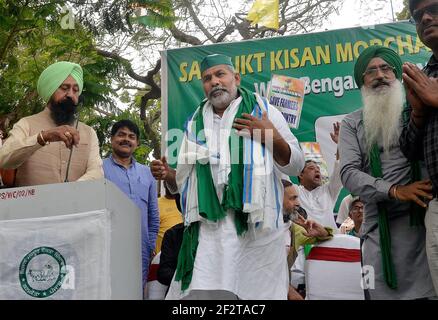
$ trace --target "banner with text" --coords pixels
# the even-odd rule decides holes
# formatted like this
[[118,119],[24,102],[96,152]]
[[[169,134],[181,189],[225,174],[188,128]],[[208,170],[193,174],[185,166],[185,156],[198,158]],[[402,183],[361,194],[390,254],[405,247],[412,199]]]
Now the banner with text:
[[[316,141],[320,143],[322,153],[331,169],[336,148],[325,128],[332,128],[333,117],[351,112],[361,107],[360,93],[353,78],[353,68],[357,57],[368,46],[377,44],[392,48],[401,55],[403,61],[409,61],[424,66],[432,52],[422,44],[416,33],[415,26],[407,21],[366,27],[361,27],[298,35],[201,46],[162,51],[162,120],[163,138],[169,129],[183,129],[185,123],[204,97],[201,80],[200,63],[203,57],[209,54],[218,53],[230,56],[237,70],[242,75],[242,86],[266,96],[269,82],[273,74],[302,79],[305,84],[304,89],[305,99],[298,128],[291,130],[300,142]],[[178,142],[175,135],[171,134],[163,141],[163,149],[170,146],[168,150],[170,159],[176,159]],[[323,137],[321,142],[317,137]]]

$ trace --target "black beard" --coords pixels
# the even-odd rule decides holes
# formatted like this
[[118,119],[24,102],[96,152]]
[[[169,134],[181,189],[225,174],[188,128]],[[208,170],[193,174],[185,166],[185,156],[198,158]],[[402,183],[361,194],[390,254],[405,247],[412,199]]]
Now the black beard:
[[73,100],[68,97],[63,100],[57,103],[51,101],[51,117],[57,126],[61,126],[59,125],[73,124],[75,117],[77,109],[77,105],[75,105]]

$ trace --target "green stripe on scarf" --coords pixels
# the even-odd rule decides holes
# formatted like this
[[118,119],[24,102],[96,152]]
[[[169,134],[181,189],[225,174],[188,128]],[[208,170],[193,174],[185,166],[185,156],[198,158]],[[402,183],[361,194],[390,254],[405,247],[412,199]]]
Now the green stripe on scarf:
[[199,230],[199,222],[195,222],[184,228],[183,239],[182,244],[178,255],[178,259],[176,273],[175,278],[176,282],[181,280],[181,284],[182,290],[188,289],[192,278],[194,263],[195,258],[198,244]]
[[[387,284],[391,289],[397,289],[397,279],[391,253],[391,239],[388,213],[386,208],[383,203],[378,203],[378,221],[380,244],[382,260],[382,265],[384,273],[384,277]],[[383,174],[381,165],[380,154],[377,144],[374,144],[371,149],[369,157],[371,170],[372,175],[377,178],[382,178]],[[410,226],[417,226],[424,225],[425,209],[412,202],[411,204],[410,217]],[[421,180],[421,172],[419,162],[411,162],[411,178],[412,182]]]
[[[398,285],[397,283],[397,279],[391,253],[391,240],[389,224],[388,213],[383,203],[378,203],[378,217],[379,239],[382,261],[382,266],[385,280],[388,286],[392,289],[396,289]],[[374,144],[371,149],[370,154],[370,162],[371,172],[374,177],[378,178],[382,178],[383,174],[381,165],[380,154],[377,144]]]
[[[201,216],[207,219],[207,220],[216,222],[222,219],[226,216],[226,212],[222,208],[219,202],[212,178],[210,163],[202,164],[197,160],[195,166],[197,178],[198,202],[199,212]],[[196,137],[200,140],[205,141],[204,126],[203,115],[202,117],[204,105],[203,104],[194,120],[196,129]],[[199,191],[202,190],[202,196],[201,198]]]
[[[424,226],[424,221],[425,217],[426,209],[420,206],[414,202],[411,202],[410,221],[410,226]],[[422,177],[419,160],[410,162],[411,168],[411,182],[419,181],[422,180]],[[410,119],[409,113],[407,112],[408,108],[405,104],[405,109],[402,115],[404,124],[407,124]]]
[[304,253],[306,260],[311,251],[313,247],[313,245],[311,244],[304,244]]
[[[231,163],[231,170],[229,176],[228,184],[225,188],[222,203],[224,210],[231,209],[235,211],[235,222],[237,234],[241,235],[248,230],[247,220],[248,218],[248,214],[243,212],[243,179],[244,175],[243,152],[243,138],[239,137],[238,151],[239,159],[238,163]],[[236,118],[241,118],[243,113],[252,113],[253,110],[257,103],[256,99],[253,93],[240,87],[239,93],[242,98],[242,101],[236,114]],[[236,150],[232,150],[231,140],[233,135],[235,135],[234,130],[230,130],[232,131],[229,142],[230,150],[230,155],[235,154]]]
[[[239,137],[238,151],[239,153],[239,164],[231,163],[231,171],[228,177],[228,184],[225,188],[222,203],[219,202],[212,178],[210,164],[202,164],[197,161],[195,166],[198,183],[197,182],[198,196],[198,205],[200,215],[210,221],[218,221],[224,218],[228,209],[233,209],[235,212],[235,219],[236,231],[239,236],[249,229],[247,223],[248,214],[243,212],[243,173],[244,169],[243,160],[243,138]],[[178,261],[175,279],[177,281],[181,281],[181,287],[182,291],[186,290],[189,286],[191,282],[198,243],[199,231],[199,221],[187,227],[184,232],[182,244],[178,257]],[[247,90],[242,88],[237,88],[242,99],[235,117],[240,118],[243,113],[251,113],[257,102],[254,94]],[[200,106],[200,110],[194,118],[197,138],[200,139],[200,133],[204,129],[203,112],[205,101]],[[231,137],[229,142],[230,148],[230,155],[233,155],[236,150],[232,150]],[[236,134],[231,129],[232,135]]]

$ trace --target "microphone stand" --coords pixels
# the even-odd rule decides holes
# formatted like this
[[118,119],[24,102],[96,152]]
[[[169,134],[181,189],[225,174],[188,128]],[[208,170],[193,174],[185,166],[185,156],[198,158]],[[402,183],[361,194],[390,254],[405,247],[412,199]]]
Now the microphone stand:
[[[69,159],[67,165],[66,174],[64,182],[69,182],[68,179],[70,165],[73,151],[73,145],[72,145],[70,150]],[[80,96],[77,110],[76,119],[75,127],[76,131],[78,129],[79,117],[79,107],[82,103],[82,96]]]
[[[73,146],[72,144],[70,151],[67,167],[66,172],[66,176],[64,182],[69,182],[68,179],[69,169],[71,161],[73,150]],[[77,131],[78,127],[79,119],[79,115],[78,114],[76,121],[75,128]]]

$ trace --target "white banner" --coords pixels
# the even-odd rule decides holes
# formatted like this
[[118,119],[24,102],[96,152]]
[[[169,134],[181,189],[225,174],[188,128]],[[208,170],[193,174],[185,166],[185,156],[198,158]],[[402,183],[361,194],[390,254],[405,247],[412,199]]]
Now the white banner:
[[111,299],[110,272],[110,213],[106,210],[88,212],[59,216],[29,219],[8,220],[0,221],[0,299]]

